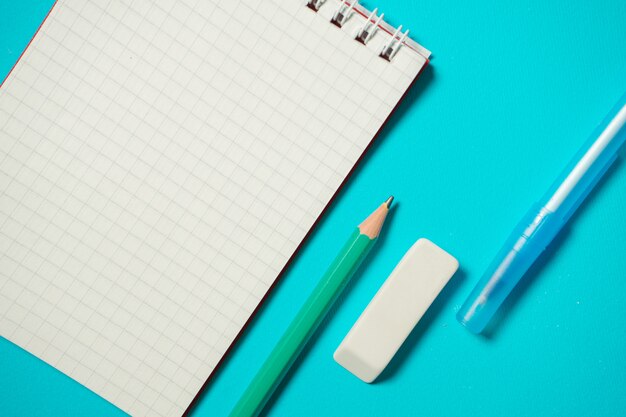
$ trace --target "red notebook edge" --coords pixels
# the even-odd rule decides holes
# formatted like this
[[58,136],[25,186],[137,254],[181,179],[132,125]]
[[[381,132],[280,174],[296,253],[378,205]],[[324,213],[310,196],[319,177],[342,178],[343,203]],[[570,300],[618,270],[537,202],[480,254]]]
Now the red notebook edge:
[[24,55],[43,26],[52,12],[54,8],[57,4],[59,0],[55,0],[48,12],[23,50],[16,61],[2,81],[0,83],[0,88],[1,88],[14,70]]

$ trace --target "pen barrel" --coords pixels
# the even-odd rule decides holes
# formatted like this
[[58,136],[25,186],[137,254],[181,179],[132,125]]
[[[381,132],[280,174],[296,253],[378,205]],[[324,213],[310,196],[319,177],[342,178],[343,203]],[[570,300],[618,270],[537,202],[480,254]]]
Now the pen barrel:
[[551,186],[541,200],[544,206],[551,211],[566,213],[564,217],[570,217],[605,173],[617,157],[618,151],[626,141],[626,94],[624,94],[600,123],[596,127],[587,140]]
[[331,307],[367,254],[375,241],[360,232],[357,228],[333,262],[271,353],[231,413],[230,417],[249,417],[258,415],[310,338],[315,332]]
[[505,244],[465,302],[457,314],[457,319],[471,331],[475,333],[482,332],[507,297],[532,265],[554,238],[563,224],[562,219],[555,217],[555,214],[535,204],[510,235]]

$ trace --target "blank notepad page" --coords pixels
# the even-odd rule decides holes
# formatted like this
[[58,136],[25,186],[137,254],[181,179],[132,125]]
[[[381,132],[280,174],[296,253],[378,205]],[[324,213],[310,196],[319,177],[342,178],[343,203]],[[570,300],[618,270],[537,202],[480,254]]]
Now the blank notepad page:
[[328,22],[341,2],[327,0],[317,12],[296,0],[223,0],[101,1],[59,0],[0,90],[0,334],[65,373],[131,415],[173,416],[184,412],[412,81],[426,62],[427,51],[405,44],[389,62],[377,54],[392,37],[381,28],[365,46],[353,39],[367,19],[355,10],[342,29]]

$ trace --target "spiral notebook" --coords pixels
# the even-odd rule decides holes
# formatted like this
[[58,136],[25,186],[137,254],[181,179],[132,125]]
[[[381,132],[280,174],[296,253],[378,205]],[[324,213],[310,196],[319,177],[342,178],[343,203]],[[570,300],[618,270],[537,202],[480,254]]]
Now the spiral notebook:
[[243,0],[94,1],[58,0],[0,89],[0,334],[25,349],[132,415],[180,416],[188,408],[351,170],[428,60],[429,52],[410,39],[404,31],[386,24],[379,12],[341,1]]

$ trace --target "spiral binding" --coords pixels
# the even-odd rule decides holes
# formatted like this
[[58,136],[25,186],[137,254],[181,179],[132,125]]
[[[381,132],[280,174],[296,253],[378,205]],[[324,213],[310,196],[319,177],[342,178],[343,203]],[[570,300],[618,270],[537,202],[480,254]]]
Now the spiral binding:
[[[368,16],[365,23],[358,31],[355,40],[365,45],[368,43],[378,29],[385,13],[377,14],[378,10],[376,7]],[[402,24],[395,31],[388,42],[381,48],[378,56],[388,61],[391,61],[405,41],[409,33],[408,29],[402,34]],[[331,19],[331,23],[341,28],[351,16],[356,5],[358,4],[359,0],[341,0],[341,3]],[[307,7],[317,12],[326,0],[307,0]]]
[[342,0],[342,3],[333,16],[330,22],[341,28],[351,14],[354,7],[358,2],[358,0],[355,0],[348,4],[347,0]]
[[[401,34],[402,24],[396,30],[392,36],[391,40],[385,45],[383,47],[380,52],[379,56],[389,61],[390,61],[397,52],[400,47],[408,35],[409,31],[408,30],[403,34]],[[398,38],[398,34],[402,35]]]
[[[366,23],[362,27],[357,34],[356,39],[358,41],[365,45],[369,40],[376,30],[378,26],[384,15],[384,13],[380,13],[382,14],[376,18],[377,8],[375,8],[368,17]],[[373,16],[375,20],[372,20]]]
[[308,7],[317,12],[319,9],[324,0],[308,0],[307,5]]

